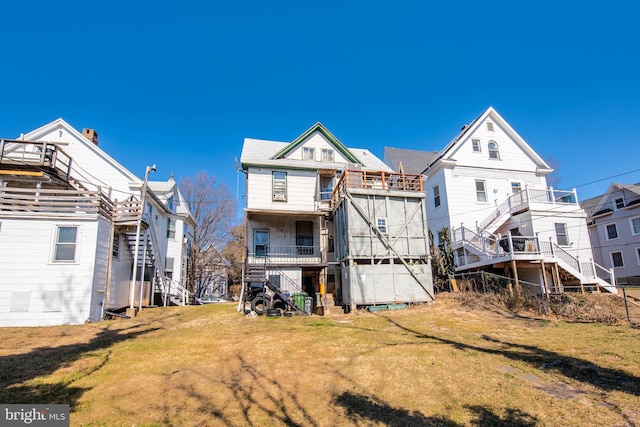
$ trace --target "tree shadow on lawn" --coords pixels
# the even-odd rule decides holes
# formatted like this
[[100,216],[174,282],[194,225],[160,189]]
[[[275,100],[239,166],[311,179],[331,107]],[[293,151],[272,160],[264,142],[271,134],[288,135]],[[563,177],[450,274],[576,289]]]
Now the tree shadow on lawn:
[[[465,425],[457,423],[441,416],[434,416],[428,417],[419,412],[396,408],[375,400],[371,397],[348,392],[344,392],[334,399],[334,403],[344,408],[348,417],[354,425],[363,422],[369,422],[380,423],[390,426],[430,426],[457,427]],[[513,427],[532,427],[538,425],[539,421],[535,417],[517,409],[507,409],[504,418],[486,408],[479,406],[466,405],[465,408],[473,413],[472,425],[482,426]]]
[[640,396],[640,378],[621,370],[614,369],[597,366],[592,362],[555,352],[542,349],[538,347],[506,342],[485,335],[481,337],[486,341],[495,344],[497,348],[482,347],[463,343],[423,333],[409,328],[382,314],[377,314],[403,331],[413,334],[416,338],[427,339],[450,345],[455,348],[463,350],[473,350],[484,353],[501,355],[510,359],[525,362],[536,368],[553,371],[567,377],[596,387],[605,391],[611,391],[615,390],[638,396]]
[[[68,403],[73,408],[87,388],[73,387],[72,383],[101,369],[107,362],[111,353],[108,349],[116,343],[137,337],[159,329],[155,328],[139,330],[131,330],[145,325],[137,325],[122,329],[103,329],[88,342],[64,345],[56,347],[38,347],[26,353],[8,355],[0,357],[0,403],[5,404],[27,403],[38,404],[57,404]],[[95,358],[79,368],[73,368],[57,382],[35,381],[38,377],[44,377],[70,365],[83,358]]]

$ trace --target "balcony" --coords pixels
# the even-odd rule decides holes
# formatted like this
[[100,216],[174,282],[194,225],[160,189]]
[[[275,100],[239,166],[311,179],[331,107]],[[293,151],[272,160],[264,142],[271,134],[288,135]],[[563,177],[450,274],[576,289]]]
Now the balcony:
[[350,189],[363,189],[393,191],[418,192],[423,192],[423,187],[422,176],[418,174],[408,174],[392,172],[379,171],[345,170],[341,177],[332,194],[330,206],[334,208]]
[[55,144],[43,142],[34,142],[14,140],[3,140],[0,140],[0,162],[5,170],[9,166],[13,169],[22,169],[35,166],[38,167],[43,167],[56,172],[63,179],[68,180],[71,172],[72,164],[72,160],[70,156]]
[[294,246],[256,245],[253,252],[249,252],[247,260],[249,264],[262,264],[267,261],[272,264],[283,265],[283,264],[300,265],[317,265],[323,263],[323,258],[321,246]]

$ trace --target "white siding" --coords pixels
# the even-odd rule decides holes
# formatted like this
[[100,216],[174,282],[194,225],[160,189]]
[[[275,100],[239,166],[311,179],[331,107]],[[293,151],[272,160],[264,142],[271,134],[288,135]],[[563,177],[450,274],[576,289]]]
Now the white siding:
[[315,211],[315,205],[317,182],[317,171],[286,170],[287,176],[287,202],[273,201],[272,184],[272,172],[277,171],[284,171],[265,168],[250,168],[249,170],[247,196],[248,194],[247,207],[251,209],[306,211]]
[[[81,221],[74,218],[66,220],[3,219],[0,235],[0,270],[2,274],[0,285],[0,326],[39,326],[69,323],[82,323],[89,319],[94,280],[93,276],[97,242],[98,224],[97,219]],[[56,225],[67,226],[78,226],[76,253],[76,261],[71,263],[52,263],[52,250],[55,239]],[[31,296],[27,312],[10,312],[11,296],[13,292],[27,292]],[[45,311],[47,303],[45,292],[62,292],[62,305],[59,311]]]
[[[334,159],[333,163],[348,163],[348,160],[326,139],[324,135],[319,132],[315,132],[302,144],[286,156],[288,158],[298,160],[303,160],[303,147],[311,148],[315,148],[315,161],[318,162],[322,161],[322,149],[331,149],[334,153]],[[314,162],[310,160],[311,163]]]

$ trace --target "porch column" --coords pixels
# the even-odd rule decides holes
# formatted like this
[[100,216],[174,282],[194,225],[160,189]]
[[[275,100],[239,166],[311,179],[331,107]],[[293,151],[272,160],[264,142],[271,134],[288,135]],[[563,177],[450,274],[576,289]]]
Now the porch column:
[[544,260],[542,260],[541,263],[541,267],[543,280],[543,284],[545,293],[547,300],[550,300],[550,298],[547,280],[546,277],[546,270],[544,262]]
[[512,262],[512,268],[514,273],[515,285],[517,294],[520,295],[521,293],[521,288],[519,282],[517,268],[517,263],[515,259],[512,259],[511,264]]

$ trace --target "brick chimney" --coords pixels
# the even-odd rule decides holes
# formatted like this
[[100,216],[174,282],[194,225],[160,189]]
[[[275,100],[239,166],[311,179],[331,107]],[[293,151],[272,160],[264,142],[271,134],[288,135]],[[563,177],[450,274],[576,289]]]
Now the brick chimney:
[[82,135],[92,142],[96,145],[98,145],[98,134],[94,129],[84,128],[82,130]]

